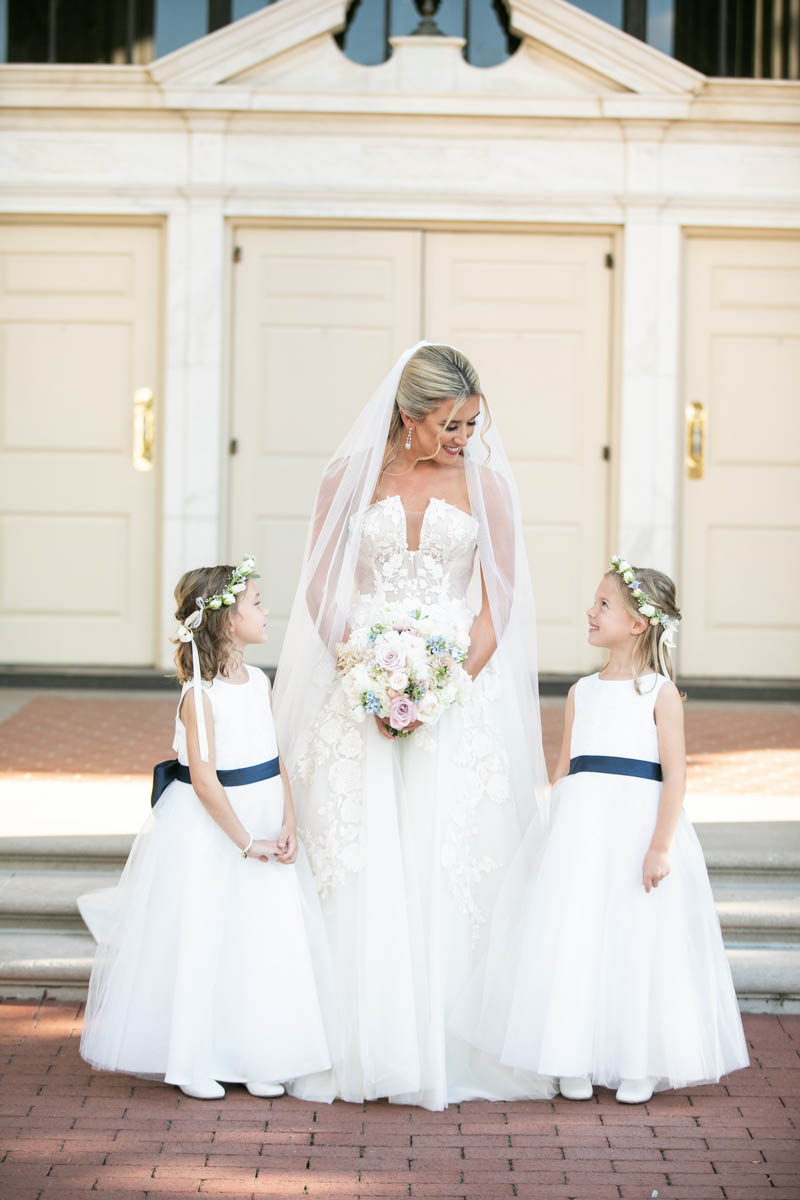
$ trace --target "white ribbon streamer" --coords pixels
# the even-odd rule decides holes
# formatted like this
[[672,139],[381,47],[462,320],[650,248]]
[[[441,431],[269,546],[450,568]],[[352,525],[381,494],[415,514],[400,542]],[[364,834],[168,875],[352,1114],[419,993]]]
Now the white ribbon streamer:
[[193,632],[199,627],[203,619],[203,601],[201,597],[198,601],[198,610],[187,617],[183,624],[179,625],[177,632],[178,639],[184,643],[191,643],[192,649],[194,699],[200,756],[202,762],[208,762],[209,753],[202,698],[202,682],[199,655]]

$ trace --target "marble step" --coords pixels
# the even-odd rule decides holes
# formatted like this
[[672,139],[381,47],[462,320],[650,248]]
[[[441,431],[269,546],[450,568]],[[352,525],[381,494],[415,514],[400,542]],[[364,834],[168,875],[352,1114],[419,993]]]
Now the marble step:
[[[80,999],[85,997],[94,951],[94,943],[89,933],[28,930],[20,931],[0,930],[0,996],[7,999],[40,997],[46,995]],[[764,945],[730,948],[727,953],[742,1011],[764,1012],[769,1011],[800,1012],[800,948]]]
[[[727,874],[753,880],[763,872],[771,881],[779,878],[800,881],[800,819],[794,821],[698,823],[695,827],[703,848],[710,875],[723,881]],[[133,834],[87,835],[31,837],[0,837],[0,869],[24,865],[51,868],[69,866],[81,870],[108,870],[123,865],[133,841]]]
[[103,872],[115,870],[120,871],[126,860],[133,842],[133,834],[110,834],[106,835],[74,835],[27,837],[0,837],[0,872],[10,869],[29,868],[49,869],[66,868],[82,872],[97,870]]
[[85,932],[85,927],[77,907],[77,897],[83,893],[114,886],[119,878],[119,870],[33,870],[0,870],[0,928],[50,929],[54,930],[73,929]]

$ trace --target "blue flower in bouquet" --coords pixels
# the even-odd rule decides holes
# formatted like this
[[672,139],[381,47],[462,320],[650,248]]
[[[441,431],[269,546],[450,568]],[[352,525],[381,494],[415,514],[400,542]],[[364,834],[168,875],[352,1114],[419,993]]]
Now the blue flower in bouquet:
[[372,692],[368,692],[364,694],[362,702],[367,714],[376,715],[380,714],[381,704],[380,699]]
[[448,641],[442,636],[431,636],[426,641],[426,646],[431,653],[440,654],[448,652]]

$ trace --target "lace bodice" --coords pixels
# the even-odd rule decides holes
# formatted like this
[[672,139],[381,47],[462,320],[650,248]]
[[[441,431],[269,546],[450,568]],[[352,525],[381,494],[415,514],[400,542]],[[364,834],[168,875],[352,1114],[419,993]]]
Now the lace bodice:
[[430,498],[422,519],[419,549],[412,551],[408,549],[405,509],[399,496],[393,495],[371,505],[363,519],[356,575],[357,595],[348,622],[352,629],[369,623],[369,614],[380,605],[408,600],[415,604],[445,611],[466,621],[471,621],[466,599],[467,589],[472,575],[477,541],[477,522],[471,515],[441,499]]

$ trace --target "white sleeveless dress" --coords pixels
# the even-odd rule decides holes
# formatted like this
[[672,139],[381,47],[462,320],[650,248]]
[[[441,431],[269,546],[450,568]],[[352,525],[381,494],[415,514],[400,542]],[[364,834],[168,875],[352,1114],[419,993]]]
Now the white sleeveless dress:
[[[653,780],[587,771],[559,779],[552,792],[552,823],[546,845],[527,882],[523,897],[504,895],[493,932],[482,1014],[475,1040],[496,1050],[504,1063],[550,1075],[590,1077],[596,1084],[616,1089],[622,1079],[654,1078],[658,1089],[714,1081],[749,1062],[736,998],[701,848],[692,826],[682,811],[669,855],[670,873],[649,895],[643,890],[642,867],[656,821],[662,784]],[[641,679],[642,695],[637,694],[632,681],[605,681],[594,675],[577,681],[570,757],[597,755],[660,762],[654,706],[665,677],[653,675]]]
[[[520,843],[521,833],[509,787],[503,704],[492,660],[479,675],[465,705],[452,705],[434,726],[419,727],[406,740],[387,741],[370,718],[360,723],[354,717],[338,680],[334,680],[292,782],[298,819],[320,893],[345,1019],[343,1055],[334,1072],[300,1081],[293,1093],[306,1098],[360,1100],[381,1097],[435,1109],[472,1097],[513,1098],[552,1095],[552,1082],[504,1068],[447,1030],[448,1011],[480,960],[503,870]],[[371,625],[383,604],[401,601],[468,632],[474,618],[466,599],[475,561],[477,524],[472,516],[440,499],[432,499],[423,514],[418,551],[408,549],[405,510],[397,495],[371,505],[363,520],[358,560],[355,599],[347,620],[351,630]]]
[[[81,912],[99,942],[91,977],[80,1054],[94,1067],[160,1077],[175,1085],[202,1078],[230,1081],[282,1081],[327,1067],[331,1060],[320,1006],[332,1002],[327,954],[316,892],[302,847],[295,866],[242,858],[240,852],[209,815],[189,784],[174,780],[164,792],[136,838],[118,887],[80,898]],[[237,685],[216,679],[203,690],[212,704],[217,769],[233,769],[268,761],[277,755],[267,678],[261,670],[247,667],[248,683]],[[227,789],[227,794],[244,827],[258,837],[275,838],[282,824],[284,798],[282,780],[278,777]],[[185,726],[176,717],[176,746],[180,763],[187,764]]]

